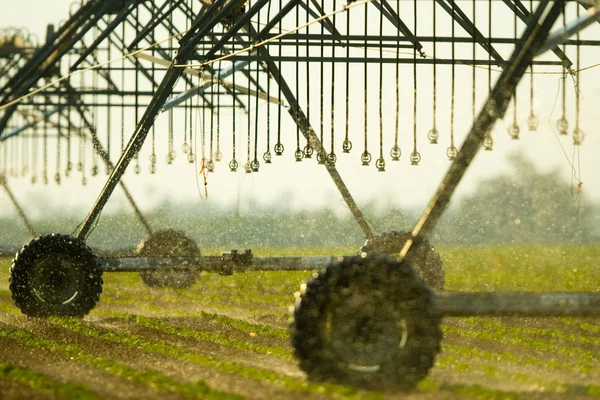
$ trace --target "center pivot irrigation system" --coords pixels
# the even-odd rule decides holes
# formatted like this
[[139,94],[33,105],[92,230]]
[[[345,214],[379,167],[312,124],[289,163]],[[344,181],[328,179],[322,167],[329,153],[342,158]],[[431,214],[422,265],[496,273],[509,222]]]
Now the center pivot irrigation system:
[[[16,255],[11,269],[10,288],[15,303],[27,316],[83,316],[92,310],[101,296],[104,272],[138,271],[148,286],[188,287],[195,282],[199,270],[230,274],[236,271],[265,270],[317,270],[297,294],[291,336],[298,360],[310,379],[332,381],[371,389],[408,390],[428,374],[440,349],[442,316],[491,315],[531,316],[600,315],[600,293],[443,293],[444,273],[440,257],[426,240],[439,220],[457,186],[479,149],[493,147],[492,129],[497,119],[504,117],[512,100],[515,104],[509,134],[515,140],[519,135],[516,100],[518,83],[528,73],[532,106],[526,122],[530,131],[540,124],[533,108],[535,69],[562,75],[562,113],[556,125],[560,134],[568,135],[566,77],[572,77],[580,86],[581,49],[595,49],[600,41],[579,37],[585,28],[600,21],[600,10],[596,1],[454,0],[180,0],[89,0],[71,10],[69,17],[55,30],[49,29],[45,44],[33,46],[7,36],[0,43],[0,141],[3,158],[0,183],[6,189],[33,235],[34,230],[8,187],[8,177],[47,181],[54,161],[57,185],[63,175],[80,174],[84,185],[90,157],[92,175],[99,175],[98,158],[103,161],[108,179],[91,210],[74,236],[57,234],[35,237]],[[142,145],[151,137],[150,174],[156,172],[157,152],[164,150],[167,165],[178,157],[174,142],[182,140],[181,153],[206,176],[229,154],[226,167],[235,172],[245,157],[244,172],[256,173],[263,163],[269,165],[285,152],[284,143],[295,142],[295,161],[313,158],[327,170],[367,240],[356,255],[333,257],[258,257],[249,250],[233,250],[218,256],[202,256],[196,243],[179,231],[152,231],[121,180],[130,162],[139,175]],[[336,168],[338,144],[342,154],[352,153],[352,138],[361,140],[360,164],[369,167],[374,159],[368,148],[378,148],[374,168],[380,171],[401,158],[398,125],[412,116],[412,149],[408,159],[413,166],[422,160],[417,148],[418,83],[432,79],[433,120],[426,137],[433,145],[446,138],[437,129],[439,90],[447,83],[450,76],[450,144],[444,151],[452,164],[412,232],[374,234]],[[98,257],[85,243],[116,186],[121,185],[148,233],[135,257]],[[457,68],[472,70],[472,126],[460,149],[454,145]],[[584,138],[579,125],[580,95],[576,92],[573,144],[579,146]],[[481,110],[477,115],[477,78],[488,78]],[[414,108],[407,113],[399,92],[409,89]],[[166,147],[156,145],[159,133],[165,131]]]

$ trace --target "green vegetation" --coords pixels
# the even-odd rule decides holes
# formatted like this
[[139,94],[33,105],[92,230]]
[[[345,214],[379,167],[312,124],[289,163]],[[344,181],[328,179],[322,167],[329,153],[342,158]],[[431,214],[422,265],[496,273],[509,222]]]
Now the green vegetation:
[[70,399],[93,400],[100,400],[100,397],[94,392],[89,390],[85,385],[59,382],[52,379],[43,374],[31,370],[31,369],[11,364],[0,359],[0,376],[6,379],[14,381],[33,388],[37,391],[43,393],[48,393],[58,395]]
[[572,318],[560,318],[561,321],[566,324],[576,326],[585,331],[587,331],[591,333],[600,333],[600,325],[588,323],[589,322],[582,321]]
[[[311,276],[309,272],[248,272],[226,277],[202,272],[199,282],[188,290],[146,288],[135,273],[106,274],[104,289],[98,308],[84,321],[54,318],[49,321],[58,329],[66,330],[69,335],[83,335],[99,341],[123,345],[157,359],[167,357],[175,362],[199,365],[219,373],[231,374],[249,382],[261,382],[272,388],[339,398],[381,398],[380,393],[367,393],[343,386],[310,383],[275,366],[293,362],[293,351],[288,342],[289,307],[300,284]],[[461,318],[444,321],[443,329],[447,337],[435,367],[443,378],[428,378],[419,384],[419,390],[449,393],[467,398],[486,399],[516,399],[542,396],[543,391],[559,396],[600,397],[599,375],[600,325],[597,319],[559,318],[530,321],[521,326],[518,319],[486,318]],[[596,263],[600,256],[600,246],[573,246],[512,245],[508,246],[437,246],[444,261],[447,281],[446,289],[456,291],[509,291],[522,290],[545,291],[596,291],[598,284]],[[194,383],[181,383],[154,370],[136,369],[95,355],[93,347],[67,349],[65,343],[41,338],[33,319],[26,336],[10,337],[33,348],[51,351],[119,377],[152,387],[157,391],[174,392],[190,398],[189,390],[199,392]],[[334,248],[273,250],[262,249],[260,255],[285,254],[348,254],[353,248]],[[0,287],[0,307],[14,318],[20,313],[12,304],[8,290]],[[8,271],[10,259],[0,259],[0,268]],[[252,360],[252,354],[261,355],[259,367]],[[269,356],[273,358],[273,366],[262,367]],[[467,382],[453,379],[463,373]],[[213,353],[221,345],[224,354]]]
[[525,337],[532,336],[539,336],[543,337],[551,343],[556,339],[575,344],[584,344],[600,346],[600,338],[596,337],[591,337],[567,333],[559,329],[547,328],[513,327],[508,327],[499,322],[484,318],[466,318],[463,320],[486,330],[493,330],[501,334]]
[[447,384],[443,384],[436,387],[437,389],[449,391],[457,394],[465,398],[487,400],[491,399],[514,400],[528,399],[528,397],[518,393],[507,391],[493,390],[480,385],[467,385]]
[[267,325],[255,324],[221,315],[202,312],[202,318],[218,323],[222,325],[231,326],[249,333],[255,333],[263,335],[268,335],[273,337],[287,340],[289,338],[289,334],[287,330],[275,328]]
[[[573,385],[520,373],[510,372],[496,366],[498,361],[520,367],[525,364],[542,368],[558,369],[566,371],[575,371],[583,373],[600,373],[600,369],[589,364],[581,363],[561,363],[555,360],[548,361],[529,356],[517,356],[507,352],[501,353],[490,352],[471,347],[443,344],[443,352],[436,361],[436,368],[446,369],[461,372],[466,372],[483,375],[488,377],[523,383],[546,390],[569,393],[591,394],[600,393],[600,386],[592,385]],[[222,336],[185,328],[177,327],[156,319],[130,315],[121,315],[122,318],[126,318],[141,325],[151,327],[166,333],[212,341],[230,347],[287,359],[291,359],[291,353],[282,348],[274,348],[266,346],[254,345],[221,337]],[[231,325],[241,325],[246,332],[252,333],[262,325],[252,324],[243,325],[243,321],[212,314],[212,319],[226,321]],[[468,318],[469,322],[476,324],[480,323],[489,329],[496,329],[500,335],[511,329],[506,328],[501,324],[484,319],[476,318]],[[491,393],[478,386],[462,386],[458,392],[464,395],[464,391],[477,393],[484,398]],[[514,328],[513,332],[528,334],[544,333],[548,330]],[[275,337],[279,337],[286,333],[284,329],[272,329],[265,334]],[[468,330],[464,336],[469,336]]]
[[141,326],[152,328],[168,334],[204,340],[240,350],[250,351],[263,354],[276,356],[288,360],[293,360],[292,354],[287,350],[280,347],[274,347],[257,344],[237,339],[230,338],[221,334],[182,327],[178,327],[155,318],[150,318],[137,315],[122,316]]
[[[450,354],[465,359],[479,359],[488,361],[492,363],[500,362],[505,363],[530,366],[582,373],[593,373],[598,374],[600,371],[598,367],[590,364],[583,364],[577,361],[569,362],[559,361],[555,359],[550,360],[519,353],[515,354],[504,350],[502,353],[489,351],[479,348],[443,343],[443,354]],[[467,333],[460,332],[458,336],[473,337]],[[452,332],[447,330],[447,333],[455,333],[456,331]]]
[[562,345],[557,342],[550,340],[546,340],[531,338],[524,339],[523,337],[511,335],[502,330],[489,330],[469,329],[444,326],[443,333],[450,333],[458,335],[471,337],[477,339],[495,341],[519,346],[528,349],[539,351],[544,351],[569,357],[574,357],[583,362],[595,363],[599,360],[597,352],[583,350],[570,344],[566,345]]
[[464,291],[513,291],[517,290],[534,291],[598,291],[598,267],[597,263],[600,258],[600,246],[561,246],[523,245],[521,246],[478,246],[442,247],[437,248],[444,262],[446,273],[446,289]]
[[[291,296],[283,300],[287,305],[283,308],[263,302],[261,303],[244,301],[243,297],[235,294],[235,289],[223,289],[215,290],[213,294],[206,294],[204,288],[197,292],[195,288],[188,290],[166,289],[157,289],[152,292],[148,292],[149,289],[143,287],[138,290],[122,292],[119,288],[118,278],[111,281],[116,285],[111,287],[110,275],[105,275],[110,279],[105,279],[104,290],[100,307],[104,304],[121,307],[140,307],[152,312],[163,315],[167,309],[170,315],[190,316],[190,309],[184,310],[180,306],[187,301],[194,304],[194,308],[198,306],[216,308],[220,310],[233,312],[243,310],[258,318],[265,317],[274,318],[283,323],[289,319],[289,314],[284,311],[290,302]],[[199,283],[204,287],[207,283]],[[113,274],[113,277],[121,274]]]
[[528,398],[515,392],[507,391],[493,390],[476,384],[472,385],[460,384],[439,383],[430,378],[427,378],[419,382],[418,389],[425,392],[434,391],[445,391],[461,395],[462,397],[474,399],[489,399],[518,400]]
[[[67,358],[90,365],[100,370],[125,379],[148,386],[159,391],[167,391],[180,394],[191,399],[238,399],[242,397],[215,390],[199,380],[193,383],[183,383],[177,382],[161,374],[155,370],[136,370],[122,363],[89,354],[79,347],[71,344],[66,344],[37,337],[26,331],[18,329],[0,327],[0,337],[11,339],[33,348],[47,350],[58,353]],[[78,398],[76,395],[70,398]]]
[[183,361],[189,362],[240,376],[246,378],[282,386],[289,390],[326,395],[343,399],[359,399],[364,398],[364,394],[352,388],[328,384],[316,385],[265,369],[251,367],[225,359],[195,353],[174,345],[153,341],[131,334],[126,334],[92,326],[76,320],[54,317],[49,320],[58,325],[67,328],[79,334],[102,339],[121,344],[137,349],[168,356]]

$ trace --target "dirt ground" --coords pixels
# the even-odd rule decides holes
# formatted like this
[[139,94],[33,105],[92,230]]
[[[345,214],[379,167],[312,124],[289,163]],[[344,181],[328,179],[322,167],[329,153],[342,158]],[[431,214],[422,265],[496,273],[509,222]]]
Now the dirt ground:
[[[124,282],[116,277],[106,279],[103,295],[96,309],[82,320],[33,319],[23,316],[12,304],[6,281],[0,287],[0,361],[5,362],[4,374],[0,379],[0,399],[100,398],[105,399],[149,399],[210,398],[235,394],[249,399],[360,398],[446,399],[481,398],[579,399],[600,397],[600,319],[492,319],[456,318],[444,320],[443,350],[429,376],[415,391],[403,394],[363,392],[341,387],[308,383],[293,354],[286,332],[289,323],[287,303],[292,304],[293,296],[281,294],[281,301],[270,301],[271,296],[279,296],[275,288],[263,287],[264,297],[244,298],[244,292],[235,288],[213,287],[200,283],[186,291],[150,289],[131,278]],[[7,371],[6,365],[19,367],[31,377],[16,377]],[[43,384],[30,376],[41,377]],[[205,385],[211,392],[203,392]]]

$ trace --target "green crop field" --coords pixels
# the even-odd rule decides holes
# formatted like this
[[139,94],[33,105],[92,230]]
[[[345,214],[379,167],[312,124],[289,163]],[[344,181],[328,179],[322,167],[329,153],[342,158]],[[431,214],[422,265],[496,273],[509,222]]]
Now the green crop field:
[[[298,366],[288,339],[289,308],[301,283],[310,276],[310,272],[249,272],[226,276],[203,273],[199,281],[189,290],[147,288],[134,273],[104,274],[104,288],[99,305],[82,320],[61,318],[31,319],[22,315],[12,302],[8,286],[10,259],[0,259],[0,267],[4,275],[0,288],[0,398],[29,399],[103,399],[107,398],[214,399],[244,398],[265,399],[323,398],[348,399],[408,398],[413,399],[573,399],[600,398],[600,318],[446,318],[443,322],[444,341],[435,366],[414,392],[406,395],[366,392],[343,386],[309,382]],[[535,291],[597,291],[600,283],[600,247],[535,246],[519,247],[439,247],[446,271],[446,289],[456,291],[530,290]],[[351,254],[353,249],[288,249],[279,251],[256,251],[257,255],[286,254]]]

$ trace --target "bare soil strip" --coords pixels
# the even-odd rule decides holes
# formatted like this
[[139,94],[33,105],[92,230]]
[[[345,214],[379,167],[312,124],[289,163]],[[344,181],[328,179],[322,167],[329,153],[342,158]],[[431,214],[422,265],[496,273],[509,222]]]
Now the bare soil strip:
[[[49,348],[35,348],[14,338],[0,335],[0,360],[27,368],[58,384],[83,386],[101,398],[179,399],[198,397],[185,390],[200,382],[226,395],[235,394],[260,400],[339,398],[434,400],[473,398],[486,399],[600,399],[600,319],[540,319],[500,318],[444,319],[444,349],[429,377],[419,385],[420,389],[407,394],[387,394],[360,392],[349,388],[309,383],[295,361],[288,337],[289,316],[288,305],[293,301],[271,282],[256,288],[236,281],[211,277],[188,291],[148,289],[128,276],[119,286],[116,279],[107,287],[97,308],[84,321],[61,319],[39,320],[26,318],[13,306],[6,285],[0,283],[0,330],[21,330],[36,338],[62,346],[75,346],[92,359],[107,360],[122,366],[136,376],[153,369],[157,382],[171,382],[174,390],[152,385],[151,380],[137,381],[77,358],[72,360],[62,352]],[[19,392],[32,399],[53,399],[61,397],[48,391],[38,391],[22,383],[0,377],[0,398],[19,398]],[[244,296],[264,290],[267,295],[248,302]]]
[[297,363],[293,361],[284,360],[280,358],[251,351],[242,350],[219,344],[210,341],[181,336],[174,335],[126,321],[113,319],[99,322],[97,326],[116,331],[123,332],[142,337],[152,341],[167,343],[188,350],[188,351],[213,357],[220,357],[238,363],[253,367],[278,371],[286,375],[299,379],[305,379],[305,375],[298,367]]
[[[209,386],[224,392],[236,393],[249,398],[260,398],[247,395],[251,393],[260,393],[280,397],[284,394],[290,398],[296,398],[293,394],[253,380],[248,380],[238,376],[221,372],[192,363],[179,360],[163,355],[136,349],[126,345],[76,333],[71,330],[43,320],[13,320],[13,325],[25,330],[40,338],[51,340],[64,344],[74,345],[89,354],[122,363],[135,370],[154,369],[165,376],[175,381],[193,383],[199,381],[206,382]],[[185,398],[186,396],[154,391],[142,395],[140,398]],[[109,394],[106,398],[113,398]]]
[[44,392],[29,385],[8,378],[0,377],[0,395],[3,400],[21,400],[25,399],[46,400],[57,400],[62,398],[58,394],[49,392]]
[[[91,391],[95,392],[99,398],[105,398],[126,399],[130,398],[141,399],[156,396],[156,392],[150,388],[121,379],[78,361],[71,360],[51,351],[32,347],[22,344],[17,341],[0,337],[0,358],[15,365],[24,367],[42,374],[55,381],[63,383],[76,383],[83,384]],[[167,394],[166,399],[175,399],[180,397],[170,397]],[[3,323],[2,328],[7,327]]]

